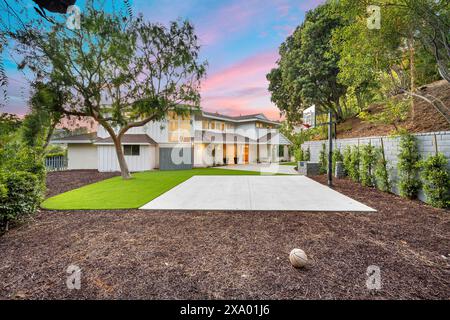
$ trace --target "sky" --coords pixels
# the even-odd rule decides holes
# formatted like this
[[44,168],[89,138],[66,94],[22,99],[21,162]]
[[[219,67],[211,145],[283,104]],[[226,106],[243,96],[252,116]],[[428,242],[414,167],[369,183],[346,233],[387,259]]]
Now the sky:
[[[277,63],[279,46],[295,29],[303,21],[306,11],[317,6],[325,0],[158,0],[131,0],[134,14],[141,12],[146,20],[165,24],[176,19],[187,19],[193,23],[201,43],[201,58],[208,61],[207,77],[202,81],[201,97],[202,96],[201,106],[203,110],[231,115],[263,113],[272,120],[280,120],[279,111],[270,100],[266,75]],[[15,60],[5,51],[3,55],[9,79],[8,93],[9,100],[2,112],[25,114],[27,109],[28,87],[24,74],[17,70]],[[28,10],[33,10],[31,0],[21,0],[30,3]],[[84,0],[77,0],[77,4],[82,8]]]

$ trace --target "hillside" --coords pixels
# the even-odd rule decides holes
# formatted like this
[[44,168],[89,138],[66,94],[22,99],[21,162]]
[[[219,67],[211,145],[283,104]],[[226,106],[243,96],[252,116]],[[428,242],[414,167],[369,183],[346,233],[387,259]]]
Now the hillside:
[[[411,113],[407,119],[399,125],[414,133],[440,131],[446,131],[450,130],[450,123],[432,106],[428,103],[415,97],[415,115],[414,120]],[[393,126],[379,125],[364,122],[356,116],[338,125],[337,132],[338,138],[346,138],[363,137],[384,135],[388,135],[393,131]],[[441,100],[450,114],[450,84],[444,80],[432,83],[421,88],[422,94],[429,94]],[[383,109],[383,105],[373,105],[368,108],[368,112],[376,114]]]

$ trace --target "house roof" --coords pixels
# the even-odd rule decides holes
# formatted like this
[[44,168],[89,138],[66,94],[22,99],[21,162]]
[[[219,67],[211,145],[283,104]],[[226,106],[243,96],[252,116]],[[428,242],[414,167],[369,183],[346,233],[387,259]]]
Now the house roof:
[[[122,145],[157,145],[157,143],[150,137],[146,134],[127,134],[122,137]],[[108,138],[101,139],[103,138],[96,139],[94,144],[99,145],[110,145],[114,144],[114,143],[111,137],[108,137]]]
[[97,138],[97,132],[93,132],[91,133],[83,134],[71,136],[55,139],[51,141],[52,143],[61,144],[69,144],[67,143],[74,144],[80,144],[93,143]]
[[292,144],[283,134],[278,132],[278,133],[273,134],[269,133],[262,137],[258,139],[258,143],[267,143],[279,145],[290,145]]
[[255,114],[239,116],[229,116],[217,113],[205,112],[204,110],[202,113],[203,117],[217,119],[224,120],[237,123],[242,122],[260,121],[263,122],[278,125],[280,125],[280,123],[276,121],[269,120],[265,115],[261,113],[259,114]]

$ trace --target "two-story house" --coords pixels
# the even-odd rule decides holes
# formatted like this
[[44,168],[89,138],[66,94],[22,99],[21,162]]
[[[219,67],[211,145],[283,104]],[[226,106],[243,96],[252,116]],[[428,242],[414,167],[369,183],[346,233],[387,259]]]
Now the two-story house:
[[[142,127],[132,129],[121,139],[125,156],[130,171],[135,172],[158,169],[163,170],[189,169],[195,167],[207,167],[234,164],[264,163],[286,161],[290,159],[288,147],[291,142],[278,131],[280,123],[269,120],[262,114],[248,115],[235,117],[227,116],[216,113],[202,112],[186,117],[181,117],[171,113],[164,121],[150,123]],[[99,126],[98,131],[94,133],[68,137],[53,141],[53,143],[66,144],[68,151],[68,166],[69,170],[84,169],[96,169],[102,172],[109,172],[120,171],[113,142],[109,135],[103,127]]]

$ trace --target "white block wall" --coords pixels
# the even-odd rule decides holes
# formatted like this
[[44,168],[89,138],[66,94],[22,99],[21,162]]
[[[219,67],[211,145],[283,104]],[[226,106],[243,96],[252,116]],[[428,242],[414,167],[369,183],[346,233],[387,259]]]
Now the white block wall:
[[[333,140],[333,148],[338,148],[343,153],[346,147],[349,146],[365,145],[370,143],[374,146],[379,147],[381,146],[381,137],[383,140],[384,148],[386,159],[388,162],[388,168],[392,182],[394,193],[398,193],[397,184],[397,173],[398,155],[400,151],[399,147],[400,137],[380,136],[375,137],[359,138],[341,139]],[[442,132],[421,133],[413,135],[417,138],[418,148],[422,159],[426,159],[429,155],[434,155],[436,151],[444,154],[449,161],[448,164],[448,168],[450,171],[450,131],[440,131]],[[324,142],[328,151],[328,141],[310,141],[303,144],[302,147],[305,151],[309,146],[311,154],[311,162],[319,162],[319,156],[322,149],[322,145]],[[422,191],[420,191],[419,196],[420,200],[424,201],[425,197]],[[436,140],[437,146],[434,143]]]

